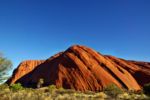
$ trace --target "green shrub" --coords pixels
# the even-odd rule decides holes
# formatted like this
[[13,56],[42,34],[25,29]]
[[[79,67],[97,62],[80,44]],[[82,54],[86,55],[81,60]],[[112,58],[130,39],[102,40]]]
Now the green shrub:
[[150,83],[146,84],[143,86],[143,89],[144,93],[150,95]]
[[122,94],[123,92],[123,90],[119,88],[119,87],[114,84],[112,84],[108,85],[105,89],[104,87],[104,93],[105,93],[112,97],[117,97],[118,94]]
[[19,83],[15,84],[12,84],[10,87],[11,90],[16,91],[24,89],[23,88],[21,84]]
[[50,93],[52,93],[56,88],[56,86],[54,85],[50,85],[49,88]]

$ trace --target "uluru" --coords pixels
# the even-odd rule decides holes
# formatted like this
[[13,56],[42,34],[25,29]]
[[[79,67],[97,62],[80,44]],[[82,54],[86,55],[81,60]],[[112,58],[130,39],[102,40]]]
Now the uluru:
[[44,79],[44,86],[47,86],[52,84],[56,85],[57,88],[62,87],[66,89],[73,89],[81,91],[87,91],[85,90],[96,91],[101,91],[110,84],[114,84],[121,88],[122,88],[130,90],[137,90],[135,91],[141,90],[142,86],[145,84],[150,82],[150,62],[143,62],[123,59],[108,55],[104,55],[88,47],[79,45],[73,45],[63,52],[61,52],[45,60],[27,60],[20,63],[18,67],[14,70],[13,74],[10,79],[8,79],[6,83],[10,84],[19,83],[26,87],[36,87],[36,85],[41,78]]

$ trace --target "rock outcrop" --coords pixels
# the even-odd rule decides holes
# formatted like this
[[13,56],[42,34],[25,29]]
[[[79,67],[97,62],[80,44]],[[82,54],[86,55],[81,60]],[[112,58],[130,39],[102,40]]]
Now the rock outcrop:
[[13,84],[18,80],[32,71],[39,65],[43,63],[45,61],[43,60],[26,60],[28,61],[24,61],[19,64],[18,68],[14,70],[12,77],[6,82],[9,83]]
[[149,82],[150,82],[150,79],[146,79],[150,77],[150,63],[146,62],[142,62],[130,61],[113,57],[114,56],[103,55],[97,52],[90,48],[84,46],[74,45],[66,50],[66,51],[59,53],[44,61],[28,61],[22,62],[14,72],[12,76],[7,82],[9,84],[17,83],[18,82],[24,85],[25,86],[35,87],[38,82],[40,78],[44,79],[44,85],[47,86],[53,84],[54,84],[58,87],[61,87],[69,89],[73,89],[83,91],[89,90],[94,91],[100,91],[104,89],[108,85],[113,83],[114,84],[121,88],[125,88],[131,90],[140,90],[142,85]]

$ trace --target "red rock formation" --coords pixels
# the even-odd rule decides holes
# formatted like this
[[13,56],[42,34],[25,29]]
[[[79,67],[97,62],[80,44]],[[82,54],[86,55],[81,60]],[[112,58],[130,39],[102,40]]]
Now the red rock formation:
[[24,61],[20,63],[17,69],[15,69],[12,76],[7,82],[13,84],[19,79],[25,75],[26,75],[35,69],[36,67],[37,66],[43,63],[45,61],[43,60],[26,60],[28,61]]
[[111,56],[105,56],[110,59],[112,60],[110,61],[112,61],[116,64],[122,67],[130,73],[136,80],[139,84],[140,86],[144,86],[143,85],[150,82],[150,63],[148,62],[133,61],[129,61],[127,60],[121,59]]
[[[43,78],[45,83],[43,84],[46,85],[54,84],[58,87],[69,88],[82,91],[90,90],[93,91],[99,91],[101,90],[108,85],[113,83],[117,85],[118,87],[123,88],[136,90],[140,90],[141,89],[140,85],[142,85],[148,82],[150,82],[150,80],[144,80],[148,77],[150,77],[148,70],[150,71],[150,63],[139,62],[123,60],[112,56],[105,56],[87,47],[83,46],[76,45],[71,47],[64,52],[58,54],[50,58],[45,61],[40,61],[40,63],[31,65],[29,60],[26,65],[25,63],[23,67],[22,63],[14,72],[12,76],[7,82],[9,84],[19,82],[26,86],[36,86],[36,85],[40,78]],[[146,78],[142,81],[143,76],[144,77]],[[32,62],[35,63],[35,61]]]

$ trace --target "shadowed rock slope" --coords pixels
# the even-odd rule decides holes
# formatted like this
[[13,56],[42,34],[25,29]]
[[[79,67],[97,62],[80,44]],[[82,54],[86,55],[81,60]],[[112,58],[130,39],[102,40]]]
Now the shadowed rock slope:
[[149,82],[150,82],[150,63],[146,62],[129,61],[127,60],[117,58],[112,56],[104,55],[101,54],[95,51],[90,48],[84,46],[74,45],[66,50],[66,51],[59,53],[44,61],[33,61],[25,61],[21,63],[15,71],[14,70],[12,77],[6,82],[9,84],[17,83],[18,82],[23,84],[24,86],[35,87],[40,78],[44,78],[44,85],[47,86],[53,84],[54,84],[58,87],[61,87],[69,89],[73,89],[83,91],[89,90],[94,91],[99,91],[103,90],[103,88],[110,84],[114,83],[115,84],[119,87],[121,88],[125,88],[131,90],[140,90],[142,85]]

